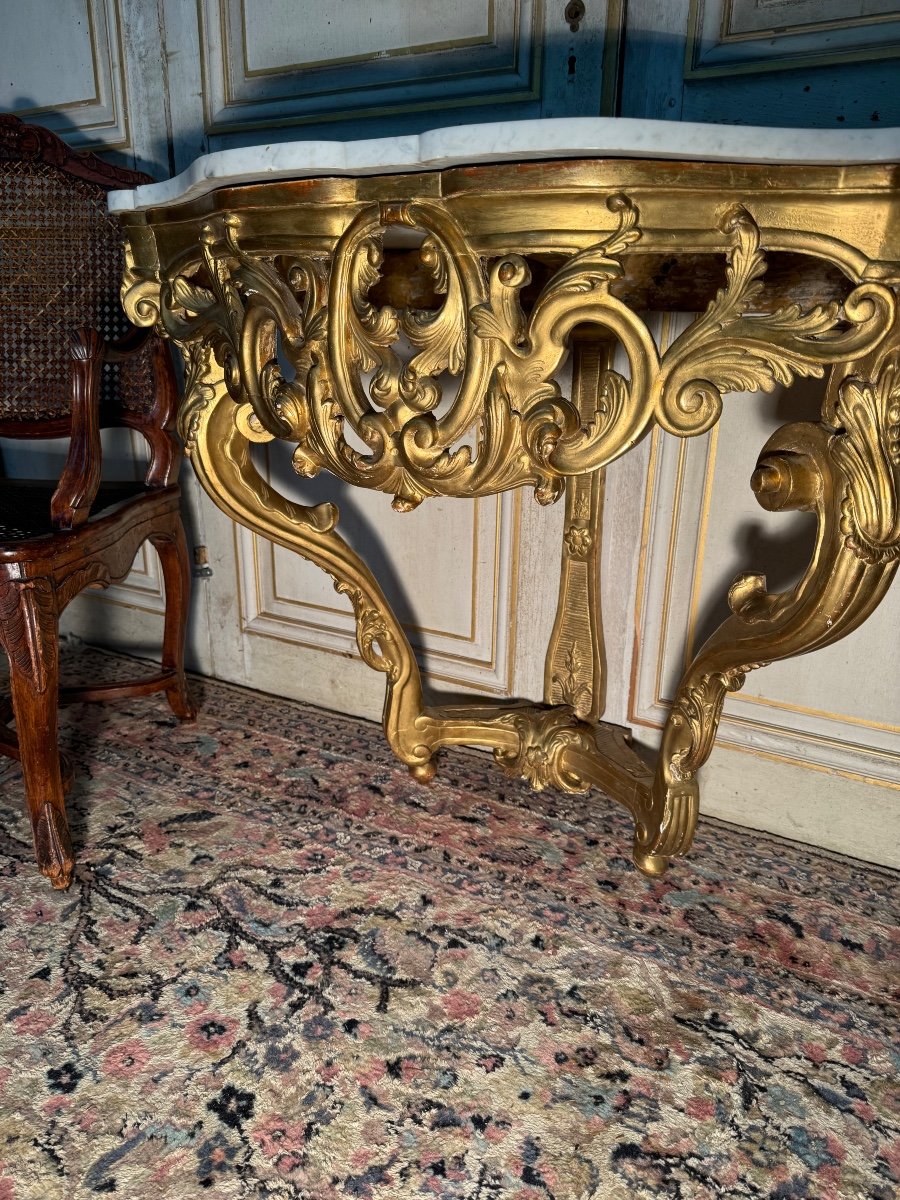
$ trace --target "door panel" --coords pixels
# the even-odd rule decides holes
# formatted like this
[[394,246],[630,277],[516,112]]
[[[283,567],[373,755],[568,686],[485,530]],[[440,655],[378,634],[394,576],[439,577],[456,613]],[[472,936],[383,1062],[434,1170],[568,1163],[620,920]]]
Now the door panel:
[[[206,132],[213,135],[263,127],[267,129],[298,126],[293,136],[304,137],[303,125],[439,108],[467,108],[478,104],[539,101],[540,0],[460,0],[450,5],[438,0],[413,5],[394,3],[373,5],[366,0],[346,0],[336,5],[312,6],[299,22],[291,0],[259,0],[250,7],[241,0],[203,0],[200,37]],[[339,127],[325,136],[343,136]]]

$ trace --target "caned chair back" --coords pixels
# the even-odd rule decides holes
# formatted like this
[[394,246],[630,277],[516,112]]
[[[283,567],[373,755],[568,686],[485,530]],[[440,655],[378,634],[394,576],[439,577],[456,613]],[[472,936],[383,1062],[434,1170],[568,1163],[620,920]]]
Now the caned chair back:
[[[121,228],[106,210],[107,191],[119,187],[131,188],[149,180],[144,174],[112,166],[89,154],[76,154],[49,131],[24,124],[12,115],[0,114],[0,435],[18,437],[48,437],[68,433],[72,395],[72,362],[69,337],[73,329],[91,325],[111,341],[123,338],[129,327],[119,297],[124,262]],[[101,391],[101,423],[114,423],[141,424],[149,415],[155,398],[150,348],[126,364],[104,364]]]

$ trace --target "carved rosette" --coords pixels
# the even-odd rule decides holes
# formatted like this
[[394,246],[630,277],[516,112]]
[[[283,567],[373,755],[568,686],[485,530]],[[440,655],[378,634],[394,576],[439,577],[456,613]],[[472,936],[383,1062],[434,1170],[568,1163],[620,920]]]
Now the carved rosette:
[[577,748],[589,754],[597,752],[592,726],[578,720],[571,708],[563,705],[545,709],[533,708],[511,711],[496,719],[495,724],[512,727],[518,735],[518,747],[514,750],[495,749],[494,758],[507,774],[525,779],[537,792],[552,786],[569,792],[578,793],[586,791],[590,785],[575,772],[565,766],[564,757],[566,750]]

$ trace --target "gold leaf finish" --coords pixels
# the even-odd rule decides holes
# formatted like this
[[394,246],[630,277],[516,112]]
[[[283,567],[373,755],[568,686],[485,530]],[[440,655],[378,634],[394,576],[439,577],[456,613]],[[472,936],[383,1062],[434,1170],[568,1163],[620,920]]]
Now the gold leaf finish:
[[[228,516],[321,566],[354,607],[360,655],[386,678],[384,729],[394,751],[421,781],[431,778],[441,745],[490,746],[502,768],[540,787],[603,788],[635,817],[635,863],[654,876],[690,846],[698,812],[698,772],[712,750],[723,705],[751,669],[831,643],[857,627],[880,602],[900,562],[900,355],[895,290],[900,281],[900,200],[893,167],[803,167],[600,160],[462,168],[427,174],[260,184],[124,217],[129,244],[122,298],[132,321],[157,325],[181,347],[187,361],[181,431],[202,485]],[[811,562],[795,588],[772,594],[759,573],[741,574],[728,594],[732,614],[701,648],[677,689],[654,775],[631,748],[629,731],[599,721],[606,691],[599,580],[604,468],[657,426],[679,437],[701,435],[718,421],[726,394],[766,390],[829,372],[821,421],[786,424],[765,445],[751,484],[760,504],[774,511],[801,508],[815,513],[818,532]],[[250,446],[274,438],[293,443],[293,468],[306,477],[325,469],[348,483],[388,492],[401,513],[435,496],[482,496],[528,485],[543,505],[565,498],[559,605],[546,661],[544,705],[424,706],[419,669],[404,631],[369,569],[339,535],[334,505],[304,507],[280,495],[252,466]],[[663,352],[627,295],[647,262],[677,260],[680,255],[718,257],[725,279],[703,297],[700,316]],[[847,284],[769,303],[771,255],[810,256]],[[567,360],[573,365],[571,394],[559,383]]]

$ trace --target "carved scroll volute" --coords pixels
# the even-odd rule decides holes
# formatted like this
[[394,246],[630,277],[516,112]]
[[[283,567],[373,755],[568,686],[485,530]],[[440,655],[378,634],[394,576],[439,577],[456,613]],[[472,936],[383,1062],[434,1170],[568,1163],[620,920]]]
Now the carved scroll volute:
[[788,385],[797,377],[821,377],[827,365],[852,361],[876,346],[891,323],[894,302],[890,290],[879,284],[863,283],[842,304],[835,302],[802,311],[798,305],[787,305],[770,314],[746,315],[760,293],[766,268],[759,229],[747,210],[739,206],[727,214],[722,228],[734,238],[728,262],[726,283],[705,311],[667,350],[653,387],[653,403],[656,419],[667,431],[687,437],[707,431],[720,417],[724,392],[772,391],[776,385]]
[[[466,314],[486,297],[482,266],[467,246],[461,232],[440,206],[426,203],[386,203],[370,206],[359,213],[336,246],[329,292],[326,358],[338,409],[371,449],[370,458],[355,463],[373,485],[395,490],[395,508],[411,509],[426,496],[442,491],[440,480],[465,470],[471,458],[467,447],[449,449],[479,418],[489,376],[490,360]],[[385,230],[398,225],[419,230],[423,235],[419,258],[431,275],[442,304],[434,312],[373,307],[367,293],[379,275]],[[442,398],[441,375],[445,372],[460,379],[459,391],[439,421],[433,413]],[[395,348],[404,335],[416,353],[403,362]],[[367,389],[363,384],[362,373],[373,372]]]
[[[493,265],[490,303],[471,313],[480,335],[498,341],[499,366],[495,370],[514,421],[521,421],[521,432],[515,431],[536,476],[536,497],[545,503],[560,496],[565,476],[587,473],[622,453],[646,433],[652,413],[648,406],[649,389],[660,361],[655,344],[641,318],[610,294],[610,283],[623,273],[617,257],[641,237],[636,206],[619,193],[607,199],[607,208],[619,216],[617,230],[570,258],[544,285],[526,324],[522,318],[518,295],[528,280],[528,265],[514,254]],[[555,377],[568,352],[571,333],[579,324],[599,326],[599,336],[611,337],[622,345],[629,360],[630,380],[613,371],[604,371],[593,411],[585,415],[561,395]],[[510,438],[503,406],[492,413],[490,391],[487,408],[495,426]]]
[[900,564],[900,330],[893,297],[887,292],[891,324],[876,349],[849,367],[837,366],[832,373],[821,424],[797,423],[779,428],[764,448],[751,483],[759,502],[770,511],[806,510],[816,513],[816,543],[807,571],[794,587],[783,593],[768,593],[764,575],[740,575],[728,593],[732,614],[699,651],[680,685],[665,728],[654,787],[651,820],[638,829],[637,849],[651,868],[658,857],[684,852],[690,844],[697,812],[697,773],[712,749],[726,693],[741,687],[748,670],[830,644],[856,629],[878,607]]
[[307,507],[285,498],[257,471],[224,384],[221,366],[210,356],[208,347],[198,343],[190,348],[194,377],[190,432],[192,440],[192,462],[200,482],[212,499],[228,516],[262,536],[302,555],[332,576],[337,590],[348,597],[356,616],[358,646],[365,663],[387,676],[384,725],[391,747],[419,778],[429,778],[434,772],[428,735],[416,727],[424,707],[419,669],[407,637],[368,567],[337,533],[338,509],[330,503]]

